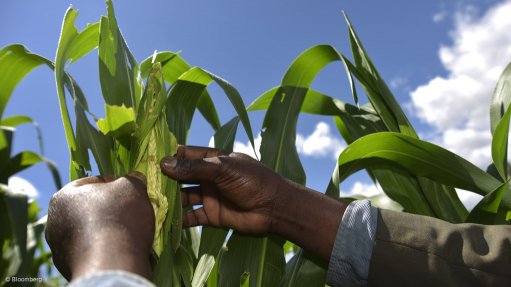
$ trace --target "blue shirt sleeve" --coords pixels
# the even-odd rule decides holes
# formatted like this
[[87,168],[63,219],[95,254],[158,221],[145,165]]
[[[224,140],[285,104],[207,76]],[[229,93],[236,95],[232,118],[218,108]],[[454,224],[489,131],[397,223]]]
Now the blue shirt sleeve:
[[339,227],[332,252],[327,275],[327,284],[334,287],[340,286],[353,287],[366,286],[369,272],[369,267],[374,244],[377,225],[378,210],[371,206],[370,200],[359,200],[351,202],[346,209]]
[[113,270],[111,271],[106,271],[96,272],[79,278],[67,286],[72,287],[88,287],[92,286],[101,287],[152,287],[156,286],[146,279],[138,275],[124,271],[118,270]]

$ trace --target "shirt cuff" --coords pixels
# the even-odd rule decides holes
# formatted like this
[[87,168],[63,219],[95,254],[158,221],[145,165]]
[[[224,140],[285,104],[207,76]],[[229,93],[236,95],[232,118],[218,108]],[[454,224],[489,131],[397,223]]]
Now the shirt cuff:
[[154,287],[155,285],[146,279],[138,275],[124,271],[120,270],[112,270],[110,271],[102,271],[93,273],[79,278],[67,286],[72,287],[87,287],[91,286],[102,287]]
[[372,254],[377,226],[378,210],[371,206],[370,200],[358,200],[350,203],[346,209],[339,227],[332,252],[327,275],[327,284],[334,286],[366,286],[369,272],[369,267]]

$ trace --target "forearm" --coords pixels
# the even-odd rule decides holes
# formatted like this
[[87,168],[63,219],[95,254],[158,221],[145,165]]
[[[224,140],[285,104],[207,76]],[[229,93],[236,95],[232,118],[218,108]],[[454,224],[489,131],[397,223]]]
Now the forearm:
[[329,261],[339,226],[343,215],[347,205],[318,192],[286,180],[279,190],[273,210],[271,232],[287,239],[318,256],[326,261]]

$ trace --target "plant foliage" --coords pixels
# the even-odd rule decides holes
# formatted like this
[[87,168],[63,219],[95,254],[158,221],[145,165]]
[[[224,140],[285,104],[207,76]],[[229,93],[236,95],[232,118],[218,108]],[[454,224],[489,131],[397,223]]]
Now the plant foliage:
[[[175,52],[156,52],[140,63],[132,55],[119,29],[111,0],[107,0],[107,15],[79,32],[74,23],[78,12],[70,7],[65,14],[55,62],[30,52],[21,45],[7,46],[0,51],[0,116],[13,90],[26,74],[39,65],[45,65],[54,71],[61,114],[70,156],[70,180],[90,175],[92,171],[90,152],[100,174],[120,176],[136,171],[144,173],[148,181],[148,193],[157,219],[154,245],[154,282],[159,286],[324,286],[327,265],[313,255],[278,237],[255,237],[234,232],[229,238],[227,229],[211,228],[181,230],[182,211],[178,183],[160,174],[158,163],[163,156],[175,153],[178,144],[185,144],[197,109],[213,128],[215,146],[231,152],[240,121],[250,141],[254,145],[253,134],[247,111],[267,110],[262,128],[261,161],[281,175],[300,184],[306,185],[306,176],[298,155],[295,143],[298,118],[303,113],[332,117],[341,135],[349,145],[340,155],[325,194],[339,199],[339,184],[354,172],[364,168],[374,181],[380,184],[385,194],[371,199],[378,206],[384,197],[392,198],[392,208],[401,207],[406,212],[435,217],[454,223],[473,222],[486,224],[509,223],[511,206],[507,157],[511,94],[509,90],[511,70],[509,65],[500,78],[491,104],[492,150],[493,163],[487,173],[461,157],[438,146],[421,140],[372,61],[346,15],[352,60],[329,45],[320,45],[309,48],[296,58],[285,74],[280,85],[265,92],[246,108],[240,94],[229,82],[199,67],[192,67]],[[100,84],[105,106],[105,117],[100,119],[89,109],[86,97],[75,80],[67,71],[67,67],[95,49],[98,50]],[[310,88],[319,71],[333,62],[339,62],[346,74],[354,104],[347,103]],[[1,170],[1,180],[36,162],[46,160],[34,153],[26,152],[9,158],[10,131],[5,129],[0,135]],[[216,83],[224,92],[236,112],[234,117],[222,125],[208,90],[210,83]],[[28,222],[8,222],[7,217],[1,217],[13,230],[1,235],[8,241],[16,240],[21,256],[30,251],[25,237],[19,229]],[[458,198],[455,188],[462,188],[485,196],[470,214]],[[32,121],[24,116],[1,120],[3,125],[14,125]],[[367,96],[368,104],[359,106],[362,95]],[[19,203],[7,200],[0,203],[14,206]],[[294,255],[287,263],[284,258],[288,252]]]

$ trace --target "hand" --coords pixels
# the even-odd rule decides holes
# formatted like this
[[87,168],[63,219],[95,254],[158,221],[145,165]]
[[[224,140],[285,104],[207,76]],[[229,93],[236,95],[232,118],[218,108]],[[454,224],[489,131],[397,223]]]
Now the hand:
[[148,278],[151,274],[149,260],[154,234],[154,213],[146,191],[145,178],[140,174],[135,174],[117,179],[110,177],[92,177],[80,179],[70,183],[54,195],[49,206],[46,234],[46,238],[52,252],[55,265],[67,280],[72,280],[95,271],[116,269],[132,272]]
[[180,146],[175,157],[166,157],[161,162],[161,167],[164,174],[186,184],[200,184],[195,186],[183,188],[181,192],[181,198],[183,207],[198,205],[204,205],[200,208],[183,214],[183,227],[189,227],[203,225],[232,228],[242,232],[254,234],[266,234],[271,232],[272,214],[279,188],[285,180],[261,163],[242,153],[227,153],[214,149],[209,148]]
[[202,205],[199,209],[189,211],[183,215],[183,227],[203,225],[234,229],[243,233],[262,235],[275,234],[283,237],[310,251],[325,260],[329,260],[340,222],[346,207],[344,203],[285,179],[261,163],[246,155],[239,153],[227,153],[211,148],[179,146],[175,157],[166,157],[160,162],[163,174],[187,184],[197,184],[192,187],[181,188],[182,205],[186,207]]

